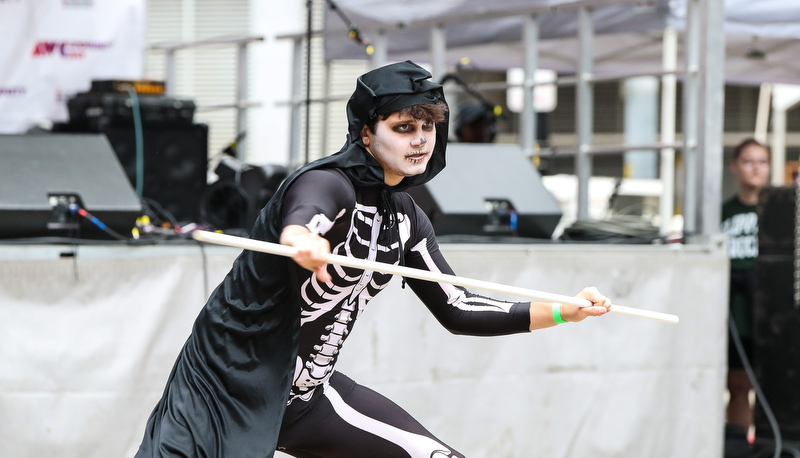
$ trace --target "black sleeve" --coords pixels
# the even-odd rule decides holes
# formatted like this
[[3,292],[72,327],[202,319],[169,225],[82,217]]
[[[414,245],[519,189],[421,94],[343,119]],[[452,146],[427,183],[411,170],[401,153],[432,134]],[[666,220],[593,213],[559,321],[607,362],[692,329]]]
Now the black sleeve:
[[352,183],[340,172],[330,169],[308,171],[297,177],[287,190],[282,204],[283,220],[283,227],[291,225],[303,225],[316,234],[323,235],[331,228],[336,220],[352,209],[355,199],[355,193]]
[[[530,302],[512,302],[497,300],[471,293],[462,287],[442,283],[406,278],[406,282],[444,327],[454,334],[463,334],[481,336],[503,335],[516,333],[529,332],[530,322]],[[411,219],[412,232],[405,255],[405,263],[409,267],[448,274],[454,273],[440,252],[431,223],[425,214],[412,202],[416,210],[407,213]]]

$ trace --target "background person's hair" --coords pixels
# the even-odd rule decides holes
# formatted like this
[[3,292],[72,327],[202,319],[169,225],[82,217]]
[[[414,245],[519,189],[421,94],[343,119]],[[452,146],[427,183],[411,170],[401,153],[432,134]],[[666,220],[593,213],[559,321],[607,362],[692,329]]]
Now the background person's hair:
[[747,138],[738,144],[735,148],[733,154],[733,161],[737,160],[745,149],[750,146],[758,146],[764,148],[767,152],[768,156],[770,155],[770,151],[767,145],[764,144],[754,138]]

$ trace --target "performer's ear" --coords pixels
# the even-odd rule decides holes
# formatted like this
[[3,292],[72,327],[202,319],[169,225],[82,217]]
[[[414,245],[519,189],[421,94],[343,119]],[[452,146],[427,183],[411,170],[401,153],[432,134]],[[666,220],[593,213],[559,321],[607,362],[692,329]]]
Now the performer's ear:
[[361,135],[362,142],[365,146],[369,146],[370,144],[370,136],[371,132],[368,126],[365,125],[362,130],[360,135]]

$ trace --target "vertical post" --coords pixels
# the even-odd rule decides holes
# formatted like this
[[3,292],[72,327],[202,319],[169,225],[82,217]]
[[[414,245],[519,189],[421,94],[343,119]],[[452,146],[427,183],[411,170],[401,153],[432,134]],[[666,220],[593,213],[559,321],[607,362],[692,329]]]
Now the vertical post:
[[[665,236],[669,235],[670,225],[674,210],[674,182],[675,152],[673,148],[663,148],[660,153],[660,177],[663,187],[663,191],[659,201],[660,225],[660,235]],[[661,117],[660,121],[661,143],[668,144],[675,144],[676,132],[676,105],[677,79],[675,74],[664,74],[661,81]],[[662,67],[665,72],[674,72],[677,68],[677,53],[678,37],[677,32],[674,28],[668,27],[664,29]]]
[[[193,42],[196,38],[196,0],[180,0],[181,6],[181,42]],[[195,50],[183,48],[182,55],[182,63],[181,67],[190,70],[187,72],[182,72],[181,79],[181,86],[187,95],[196,93],[196,88],[194,74],[196,69]],[[173,86],[174,90],[173,94],[177,94],[177,79],[173,79]],[[177,77],[177,74],[173,74],[172,77]]]
[[386,32],[385,30],[380,30],[375,37],[373,43],[373,54],[371,58],[371,64],[373,69],[381,67],[386,64],[388,57],[388,42]]
[[305,152],[304,159],[304,163],[310,162],[310,123],[311,101],[311,87],[312,57],[312,30],[313,8],[313,0],[307,0],[306,4],[307,8],[306,46],[305,79],[305,104],[304,147]]
[[[625,79],[622,83],[624,98],[624,135],[625,143],[629,145],[644,144],[653,144],[657,142],[658,130],[658,92],[659,80],[653,76],[638,76]],[[623,155],[623,173],[625,178],[655,179],[658,175],[658,157],[656,151],[638,149],[626,151]]]
[[321,152],[322,156],[328,156],[328,135],[329,111],[330,105],[329,100],[330,96],[331,64],[331,60],[326,60],[325,65],[325,69],[323,93],[322,112]]
[[703,236],[707,236],[719,233],[720,229],[721,208],[724,116],[725,58],[725,43],[724,22],[725,0],[706,0],[701,3],[702,40],[700,93],[701,107],[699,112],[702,120],[699,131],[699,163],[701,172],[698,177],[698,188],[700,192],[697,197],[700,204],[697,215],[698,229]]
[[[237,139],[241,138],[247,131],[247,109],[245,105],[247,100],[247,42],[238,42],[237,51],[237,64],[236,87],[236,115]],[[236,151],[236,155],[238,159],[245,160],[246,156],[246,146],[247,142],[237,140]]]
[[772,84],[768,83],[763,83],[760,85],[756,120],[754,134],[754,138],[765,145],[767,142],[767,135],[769,123],[769,114],[772,95]]
[[694,234],[697,230],[696,214],[697,184],[697,158],[699,94],[699,59],[700,37],[699,6],[700,0],[687,0],[687,6],[685,56],[685,73],[683,92],[683,148],[684,194],[682,200],[683,204],[684,234],[689,235]]
[[786,106],[777,104],[773,106],[772,117],[772,124],[771,157],[771,162],[770,166],[771,174],[770,184],[773,186],[784,186],[784,180],[786,153],[787,110]]
[[438,81],[446,74],[446,43],[445,30],[443,24],[437,24],[431,28],[431,34],[430,47],[432,71],[433,80]]
[[167,48],[165,51],[166,58],[165,73],[165,92],[168,97],[176,97],[176,73],[175,50],[174,48]]
[[579,44],[577,92],[576,97],[576,131],[579,150],[575,158],[575,169],[578,180],[578,204],[577,221],[584,221],[589,219],[588,199],[589,189],[589,181],[592,174],[592,162],[589,151],[592,142],[593,122],[593,85],[592,81],[593,61],[593,26],[591,10],[583,5],[578,12],[578,19],[579,27],[578,34]]
[[293,40],[292,83],[292,91],[290,115],[291,119],[290,124],[290,137],[289,166],[291,170],[298,168],[301,164],[300,152],[301,140],[301,123],[300,106],[303,100],[302,91],[303,59],[302,38],[296,38]]
[[523,90],[524,92],[523,103],[523,107],[521,119],[521,145],[523,153],[527,156],[533,157],[535,153],[536,131],[536,112],[534,102],[535,78],[538,65],[538,44],[539,36],[538,21],[536,15],[526,15],[523,22],[524,68],[525,78]]

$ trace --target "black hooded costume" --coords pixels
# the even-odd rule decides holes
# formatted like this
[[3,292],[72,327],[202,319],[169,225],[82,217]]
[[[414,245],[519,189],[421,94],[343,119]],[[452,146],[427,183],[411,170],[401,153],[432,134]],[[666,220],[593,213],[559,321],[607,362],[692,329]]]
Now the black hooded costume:
[[[251,251],[243,251],[200,313],[170,375],[162,397],[151,414],[137,457],[180,456],[229,457],[273,457],[289,397],[307,399],[317,385],[327,382],[342,343],[332,345],[326,332],[335,332],[339,322],[343,323],[342,341],[367,301],[388,283],[391,276],[328,265],[333,281],[326,284],[317,281],[316,276],[288,258]],[[383,169],[364,147],[360,134],[367,120],[411,106],[445,101],[441,86],[429,81],[430,73],[409,61],[376,69],[360,77],[347,107],[349,125],[346,145],[337,153],[309,164],[290,175],[260,214],[250,235],[254,239],[277,242],[285,225],[300,224],[328,239],[334,253],[452,273],[438,250],[430,222],[403,190],[427,182],[444,168],[448,121],[436,124],[436,144],[424,174],[404,178],[396,187],[385,185]],[[472,295],[461,288],[409,279],[408,284],[446,327],[457,334],[492,335],[529,331],[528,303],[508,303]],[[321,367],[325,366],[320,378],[312,380],[310,374]]]

